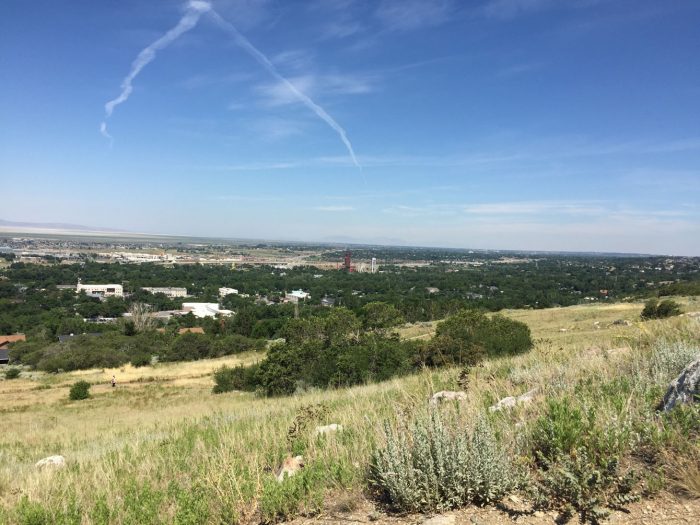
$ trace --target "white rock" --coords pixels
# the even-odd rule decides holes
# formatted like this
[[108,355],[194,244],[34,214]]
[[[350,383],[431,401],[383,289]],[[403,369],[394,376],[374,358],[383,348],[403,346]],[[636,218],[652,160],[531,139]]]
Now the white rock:
[[343,429],[342,425],[334,423],[328,425],[322,426],[317,426],[315,430],[314,435],[318,436],[319,435],[325,435],[332,434],[337,432],[341,432]]
[[44,458],[37,462],[35,466],[38,468],[48,467],[55,468],[64,468],[66,465],[64,456],[59,455],[55,455]]
[[506,408],[512,408],[519,404],[528,403],[532,401],[537,391],[537,388],[535,388],[521,395],[516,397],[510,396],[502,399],[496,404],[490,407],[489,410],[493,412],[502,410]]
[[303,456],[299,455],[298,456],[285,458],[281,466],[275,473],[276,478],[279,483],[283,482],[286,477],[290,477],[294,475],[304,467]]
[[432,405],[436,405],[444,401],[463,401],[467,399],[467,394],[462,391],[441,391],[434,394],[431,398],[429,402]]

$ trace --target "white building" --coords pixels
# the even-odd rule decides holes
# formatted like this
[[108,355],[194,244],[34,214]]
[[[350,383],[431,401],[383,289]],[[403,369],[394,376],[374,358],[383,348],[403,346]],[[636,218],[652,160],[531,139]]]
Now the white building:
[[191,313],[196,317],[200,318],[207,317],[215,317],[218,315],[229,316],[234,313],[230,310],[220,309],[220,305],[217,303],[199,303],[193,302],[191,303],[183,303],[181,313],[184,314]]
[[219,287],[219,297],[222,298],[228,295],[238,295],[239,293],[237,289],[225,287],[221,287],[220,289]]
[[296,303],[300,300],[304,300],[310,297],[310,293],[304,291],[300,289],[298,290],[294,290],[291,292],[285,292],[285,301]]
[[178,287],[143,287],[142,290],[146,291],[153,294],[163,294],[170,298],[183,297],[187,297],[187,289]]
[[123,289],[122,285],[114,284],[83,284],[79,282],[76,289],[76,293],[83,291],[87,294],[93,295],[97,295],[105,297],[123,297]]

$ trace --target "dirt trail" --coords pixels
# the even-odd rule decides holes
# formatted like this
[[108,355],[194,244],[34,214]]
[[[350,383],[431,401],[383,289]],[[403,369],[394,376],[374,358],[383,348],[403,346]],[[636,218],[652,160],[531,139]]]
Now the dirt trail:
[[[519,506],[508,501],[502,508],[488,507],[484,508],[470,507],[462,510],[434,516],[421,515],[393,516],[382,513],[371,502],[364,500],[354,502],[358,506],[352,511],[327,512],[315,517],[299,518],[287,523],[292,525],[370,524],[381,525],[498,525],[512,523],[523,525],[551,525],[556,523],[556,512],[541,512],[525,514],[506,511]],[[652,499],[642,501],[628,506],[629,513],[614,511],[606,522],[612,525],[635,524],[662,524],[666,525],[695,524],[700,523],[700,499],[682,499],[669,494],[664,494]],[[576,518],[568,522],[573,525],[580,522]]]

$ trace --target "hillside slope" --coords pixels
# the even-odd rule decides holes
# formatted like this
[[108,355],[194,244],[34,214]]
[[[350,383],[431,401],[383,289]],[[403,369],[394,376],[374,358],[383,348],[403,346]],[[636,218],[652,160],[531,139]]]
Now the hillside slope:
[[[304,514],[326,516],[326,520],[351,518],[353,508],[368,520],[382,517],[367,499],[367,467],[373,448],[383,443],[383,423],[400,426],[426,412],[428,398],[436,391],[457,389],[459,370],[426,371],[409,377],[342,390],[305,392],[289,398],[263,399],[241,393],[211,395],[211,371],[222,363],[253,362],[259,354],[233,358],[132,369],[89,371],[55,375],[32,374],[16,380],[0,382],[2,431],[0,438],[0,523],[172,523],[269,522]],[[627,466],[639,468],[641,459],[632,454],[634,448],[652,447],[639,489],[668,501],[667,490],[694,492],[672,473],[682,470],[690,476],[700,476],[693,458],[698,458],[695,421],[666,421],[654,417],[653,402],[677,368],[700,348],[700,321],[691,317],[637,324],[641,304],[507,312],[531,326],[537,346],[526,355],[489,361],[469,373],[468,399],[458,407],[445,407],[455,424],[469,426],[489,406],[504,397],[538,389],[534,403],[491,416],[513,453],[526,462],[532,425],[546,413],[549,400],[575,397],[576,406],[597,408],[599,427],[626,436],[620,446]],[[301,474],[278,484],[270,474],[288,453],[303,453],[307,464]],[[289,426],[309,405],[322,405],[326,412],[289,439]],[[67,392],[72,381],[85,378],[94,383],[92,399],[69,403]],[[68,467],[62,470],[36,470],[34,462],[53,453],[65,456]],[[346,431],[327,438],[313,438],[314,425],[340,422]],[[478,523],[499,523],[507,515],[492,507],[477,512]],[[553,515],[521,517],[523,523],[552,522]],[[696,512],[697,503],[681,501],[678,508]],[[415,326],[403,329],[404,337],[420,336]],[[473,511],[468,509],[455,515],[458,524]],[[118,388],[106,386],[113,373],[117,376]],[[633,505],[644,517],[647,503]],[[620,382],[621,377],[637,377],[636,383]],[[424,518],[414,517],[405,522],[416,523]]]

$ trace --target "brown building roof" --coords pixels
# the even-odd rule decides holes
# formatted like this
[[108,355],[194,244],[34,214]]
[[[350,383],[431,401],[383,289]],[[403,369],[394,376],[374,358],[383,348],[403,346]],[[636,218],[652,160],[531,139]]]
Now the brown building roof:
[[10,335],[0,335],[0,349],[7,349],[8,345],[11,343],[19,341],[26,341],[26,337],[25,334],[14,334]]
[[205,332],[203,328],[201,327],[191,327],[189,328],[180,328],[178,331],[179,334],[189,333],[204,334]]

